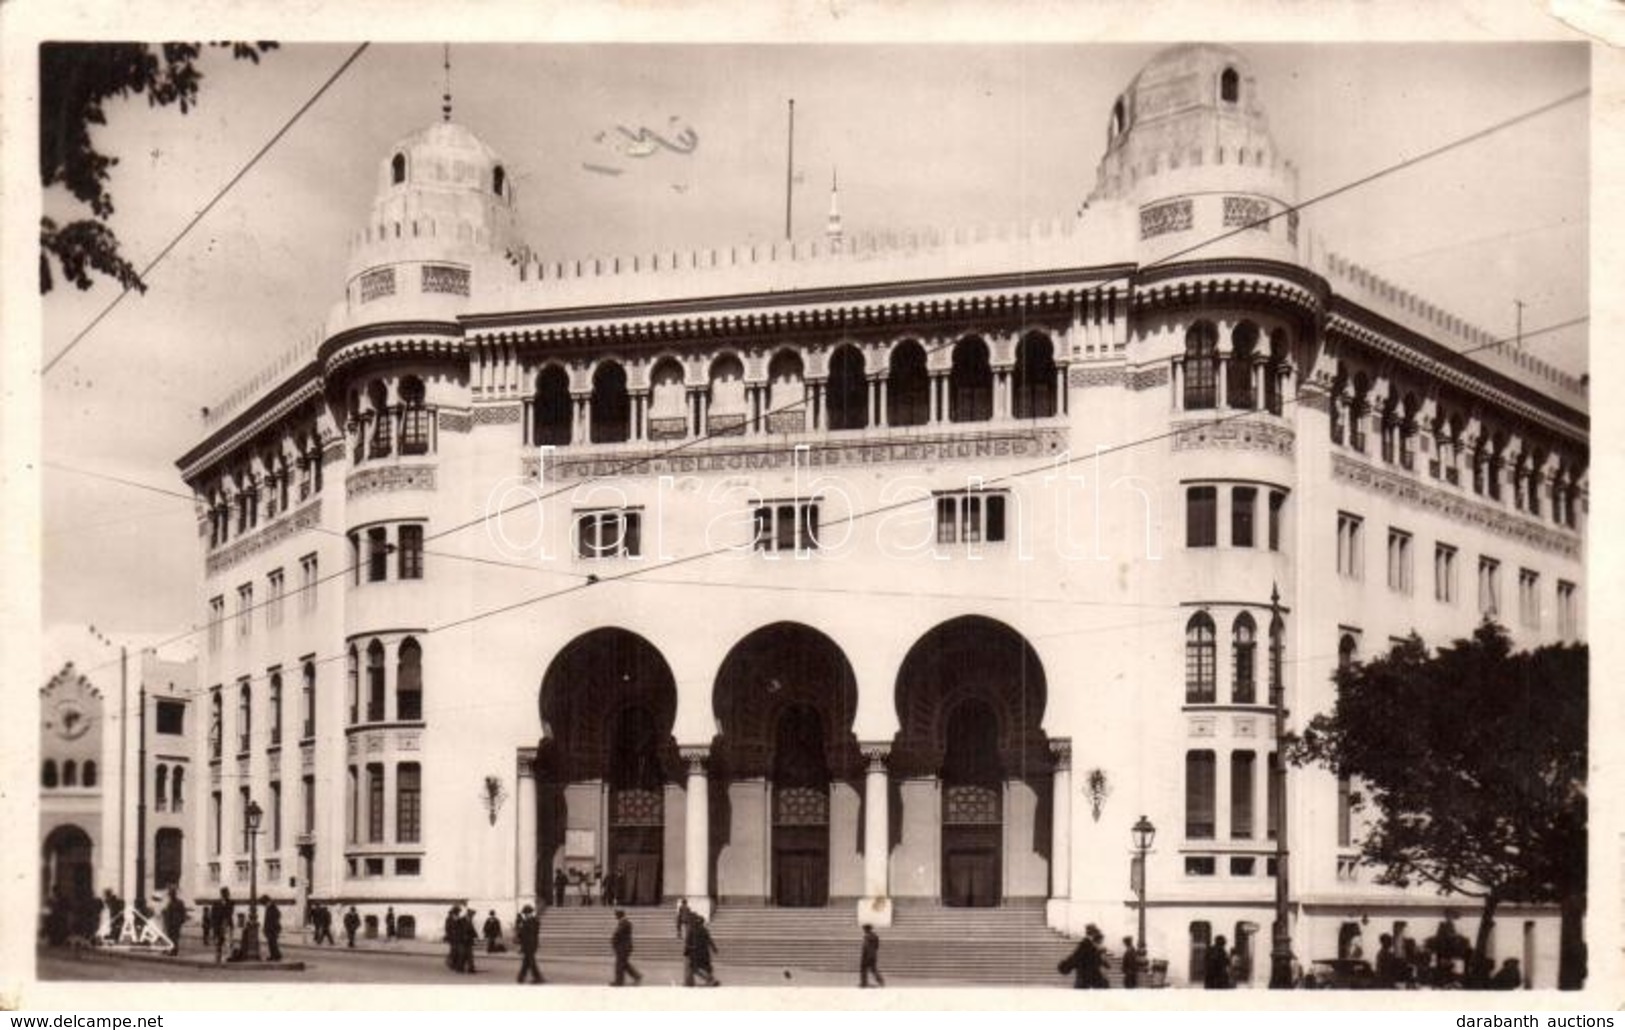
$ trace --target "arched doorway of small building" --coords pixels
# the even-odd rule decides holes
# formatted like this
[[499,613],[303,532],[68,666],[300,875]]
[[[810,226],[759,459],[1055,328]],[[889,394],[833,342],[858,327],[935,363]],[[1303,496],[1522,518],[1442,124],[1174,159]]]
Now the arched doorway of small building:
[[[1023,636],[1000,621],[968,615],[942,624],[927,632],[909,651],[898,674],[896,697],[900,728],[892,750],[891,768],[903,801],[905,835],[900,847],[904,864],[934,870],[915,885],[949,906],[992,907],[1017,898],[1043,898],[1048,891],[1051,832],[1049,821],[1053,763],[1042,727],[1047,681],[1036,653]],[[928,822],[909,814],[925,808],[937,831],[933,841],[922,832]]]
[[154,837],[154,886],[160,894],[171,888],[179,889],[182,877],[184,832],[177,828],[167,827],[158,830]]
[[857,701],[855,676],[842,650],[828,636],[802,624],[778,623],[754,631],[735,645],[721,665],[713,701],[721,730],[711,749],[726,795],[726,831],[714,837],[719,896],[740,901],[755,898],[783,907],[822,907],[834,896],[856,896],[861,888],[861,862],[855,854],[861,759],[851,730]]
[[533,767],[537,782],[537,892],[552,897],[557,875],[562,872],[568,884],[563,896],[570,903],[580,895],[580,884],[602,871],[621,905],[656,905],[662,901],[668,852],[681,845],[679,825],[675,845],[667,826],[667,793],[681,783],[681,771],[672,732],[676,711],[676,682],[662,654],[643,637],[621,628],[601,628],[584,633],[565,646],[548,666],[539,695],[544,732]]
[[95,898],[92,840],[85,831],[76,825],[68,824],[53,829],[46,837],[42,847],[42,868],[41,885],[44,898],[48,900],[59,895],[71,902],[81,902]]

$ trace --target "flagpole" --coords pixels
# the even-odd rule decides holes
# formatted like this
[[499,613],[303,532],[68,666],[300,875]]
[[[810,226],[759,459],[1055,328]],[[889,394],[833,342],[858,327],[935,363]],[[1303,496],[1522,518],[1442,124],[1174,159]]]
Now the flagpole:
[[785,238],[788,243],[792,238],[792,203],[794,151],[794,102],[793,98],[788,101],[788,145],[786,179],[785,225]]

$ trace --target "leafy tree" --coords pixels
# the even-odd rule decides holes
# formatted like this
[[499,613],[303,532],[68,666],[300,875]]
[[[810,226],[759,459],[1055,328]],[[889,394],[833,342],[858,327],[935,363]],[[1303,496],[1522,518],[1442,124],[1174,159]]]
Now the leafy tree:
[[[105,101],[144,92],[151,107],[177,105],[184,115],[196,104],[203,73],[196,66],[203,44],[75,43],[43,43],[40,48],[40,166],[42,187],[61,184],[94,216],[60,224],[50,217],[41,218],[40,293],[53,289],[52,258],[61,266],[63,276],[83,291],[91,286],[91,271],[113,278],[126,288],[144,292],[146,287],[135,267],[121,255],[119,241],[106,222],[115,209],[107,184],[117,157],[99,151],[92,139],[91,125],[106,125]],[[260,54],[278,46],[274,42],[209,44],[230,49],[234,57],[258,63]]]
[[1364,798],[1379,817],[1361,844],[1362,859],[1379,868],[1378,882],[1399,885],[1430,883],[1443,893],[1478,898],[1484,906],[1474,952],[1483,956],[1498,906],[1503,903],[1558,903],[1564,916],[1561,986],[1579,988],[1584,977],[1579,925],[1586,889],[1588,650],[1584,645],[1556,645],[1514,654],[1506,630],[1486,620],[1469,640],[1459,640],[1432,656],[1415,634],[1384,656],[1337,671],[1338,698],[1332,713],[1316,715],[1288,754],[1297,765],[1315,763],[1362,782]]

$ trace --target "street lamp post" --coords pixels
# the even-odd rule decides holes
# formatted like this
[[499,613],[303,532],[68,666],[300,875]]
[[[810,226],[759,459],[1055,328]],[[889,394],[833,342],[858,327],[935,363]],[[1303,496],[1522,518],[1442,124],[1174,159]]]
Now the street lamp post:
[[1270,786],[1271,801],[1276,813],[1276,846],[1275,915],[1272,938],[1270,989],[1289,989],[1293,986],[1291,934],[1289,924],[1289,856],[1284,743],[1286,711],[1282,673],[1284,625],[1281,619],[1278,586],[1272,586],[1271,663],[1270,702],[1273,709],[1276,747],[1276,765]]
[[260,961],[258,911],[257,870],[257,836],[260,828],[263,812],[257,802],[251,800],[246,810],[247,827],[249,831],[251,850],[249,915],[244,930],[241,948],[242,961]]
[[1153,843],[1156,829],[1143,814],[1131,829],[1131,834],[1136,852],[1134,886],[1138,902],[1138,922],[1137,947],[1143,960],[1146,950],[1146,865],[1147,855]]

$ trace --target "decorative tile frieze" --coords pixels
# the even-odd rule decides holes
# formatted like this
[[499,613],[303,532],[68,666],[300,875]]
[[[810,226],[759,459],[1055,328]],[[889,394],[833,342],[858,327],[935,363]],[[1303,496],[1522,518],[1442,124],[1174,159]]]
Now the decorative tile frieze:
[[[806,468],[834,466],[1039,457],[1064,451],[1068,431],[1060,428],[1038,428],[1019,431],[944,434],[940,436],[900,435],[893,440],[832,443],[824,441],[809,444],[805,450],[785,448],[782,444],[728,445],[690,449],[678,454],[649,454],[633,449],[577,457],[556,452],[548,462],[549,479],[560,480],[643,474],[651,476],[694,473],[763,471],[789,468],[796,463]],[[534,480],[539,472],[539,458],[533,454],[521,457],[521,474]]]
[[651,441],[664,441],[681,440],[687,437],[688,425],[687,418],[650,418],[648,428],[648,436]]
[[411,490],[434,490],[436,486],[435,466],[383,466],[354,472],[346,480],[347,496],[352,499],[376,493],[388,493]]
[[1249,419],[1227,418],[1216,422],[1207,422],[1177,429],[1172,439],[1172,447],[1175,452],[1194,450],[1250,450],[1290,457],[1294,450],[1295,432],[1289,427]]
[[1181,198],[1143,207],[1139,211],[1141,239],[1148,239],[1168,233],[1189,230],[1193,223],[1193,202],[1188,198]]
[[438,427],[441,432],[462,433],[468,433],[472,426],[472,419],[470,414],[466,412],[456,412],[441,410],[438,414]]
[[1269,228],[1270,205],[1267,201],[1259,198],[1243,196],[1224,196],[1223,201],[1223,223],[1225,227],[1245,227],[1259,231],[1268,232]]
[[380,298],[394,295],[396,291],[396,279],[394,267],[387,267],[368,271],[362,275],[359,283],[360,303],[367,303]]
[[1438,514],[1448,520],[1482,528],[1501,536],[1575,560],[1581,556],[1577,537],[1526,518],[1418,481],[1410,476],[1381,469],[1341,454],[1334,454],[1332,465],[1333,478],[1415,507]]
[[473,410],[472,420],[475,425],[492,425],[515,424],[519,423],[521,419],[521,407],[517,404],[507,404],[503,405],[488,405],[477,407]]
[[742,414],[723,414],[707,416],[707,432],[708,436],[744,435],[745,429],[746,416]]
[[1166,364],[1158,364],[1150,367],[1138,369],[1129,374],[1128,382],[1131,390],[1140,391],[1167,387],[1170,380],[1170,370]]
[[1095,368],[1076,366],[1068,371],[1068,382],[1070,386],[1080,388],[1105,387],[1121,387],[1126,382],[1125,370],[1120,364],[1103,368]]
[[213,576],[299,533],[318,527],[321,521],[321,498],[317,498],[273,521],[254,532],[208,555],[206,561],[207,575]]
[[806,430],[807,417],[805,410],[774,411],[767,415],[767,432],[777,434],[800,433]]
[[466,267],[426,264],[422,266],[421,279],[421,292],[426,294],[439,293],[468,296],[470,292],[470,271]]

